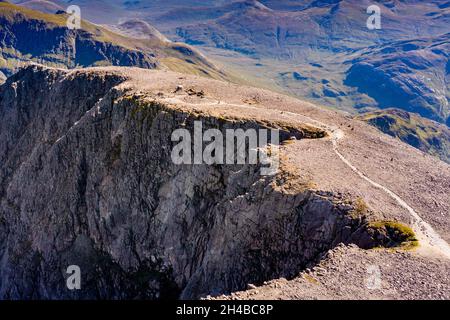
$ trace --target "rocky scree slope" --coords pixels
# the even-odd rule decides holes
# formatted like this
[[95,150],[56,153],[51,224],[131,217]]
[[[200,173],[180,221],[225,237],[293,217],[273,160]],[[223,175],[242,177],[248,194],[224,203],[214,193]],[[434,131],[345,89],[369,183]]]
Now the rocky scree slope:
[[[280,279],[265,282],[262,286],[253,286],[247,291],[233,293],[232,295],[216,297],[215,299],[236,300],[365,300],[448,300],[450,296],[450,276],[448,272],[450,266],[448,261],[426,257],[417,256],[409,252],[372,250],[363,250],[353,245],[346,246],[340,245],[329,251],[319,264],[300,273],[298,277],[292,280]],[[372,280],[378,271],[381,279],[378,283]]]
[[[228,84],[167,72],[122,68],[103,68],[68,71],[31,66],[10,77],[0,89],[0,297],[4,299],[107,298],[194,298],[242,290],[249,283],[259,283],[279,277],[293,278],[301,270],[316,263],[323,254],[340,243],[353,243],[363,248],[382,246],[390,247],[415,241],[413,233],[390,222],[378,228],[373,222],[384,218],[348,193],[321,191],[312,181],[291,169],[282,156],[282,170],[274,177],[261,177],[258,166],[196,165],[175,166],[170,158],[172,130],[182,127],[192,131],[194,120],[202,120],[204,128],[279,128],[286,149],[304,141],[328,144],[328,132],[301,122],[286,121],[279,112],[261,109],[256,119],[253,109],[239,111],[217,105],[211,110],[201,106],[206,97],[191,97],[188,91],[180,94],[180,99],[197,99],[198,109],[166,101],[179,83],[202,86],[216,96],[219,92],[240,96],[239,89],[224,89]],[[77,264],[82,270],[82,291],[70,291],[65,287],[66,267]],[[295,136],[298,142],[286,143]],[[225,116],[214,114],[224,110]]]

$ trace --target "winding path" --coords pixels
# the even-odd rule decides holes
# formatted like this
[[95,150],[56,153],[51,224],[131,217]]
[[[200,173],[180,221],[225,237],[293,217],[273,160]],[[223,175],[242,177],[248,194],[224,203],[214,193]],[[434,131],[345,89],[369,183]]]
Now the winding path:
[[[412,227],[423,249],[428,249],[438,254],[450,259],[450,246],[432,227],[432,226],[422,219],[418,213],[411,207],[399,196],[394,192],[388,188],[370,179],[350,162],[338,149],[338,142],[345,137],[344,132],[337,127],[331,126],[301,114],[291,112],[283,111],[283,115],[289,115],[292,120],[300,121],[300,118],[307,120],[302,122],[327,131],[331,134],[331,139],[334,152],[340,159],[343,163],[359,176],[374,187],[383,191],[396,201],[402,207],[415,219]],[[250,106],[250,105],[226,103],[219,101],[200,103],[189,103],[177,98],[167,98],[163,101],[176,104],[182,104],[196,107],[204,105],[207,106],[228,106],[251,109],[261,110],[261,108]]]

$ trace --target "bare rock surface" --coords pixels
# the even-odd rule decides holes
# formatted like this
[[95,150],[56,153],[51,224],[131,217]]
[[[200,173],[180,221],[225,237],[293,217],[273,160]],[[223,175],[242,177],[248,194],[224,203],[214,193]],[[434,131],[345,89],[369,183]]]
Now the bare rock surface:
[[[0,297],[14,299],[71,298],[194,298],[227,294],[277,278],[295,279],[301,271],[325,263],[318,272],[333,281],[343,272],[359,276],[367,263],[393,261],[387,272],[407,264],[406,287],[387,286],[394,293],[385,297],[400,297],[401,288],[415,287],[407,298],[448,297],[448,264],[450,169],[448,165],[343,114],[319,108],[311,104],[263,90],[169,72],[127,68],[92,68],[68,71],[31,66],[9,78],[0,90]],[[202,121],[204,129],[255,128],[276,128],[281,130],[280,169],[276,176],[261,177],[258,165],[176,165],[171,161],[172,131],[181,127],[193,131],[194,121]],[[417,235],[420,247],[407,252],[363,251],[374,247],[400,245],[400,232],[375,232],[370,223],[390,220],[412,226]],[[83,274],[82,291],[69,291],[65,285],[66,267],[79,264]],[[437,284],[426,292],[410,278],[415,271],[424,282],[430,269]],[[339,298],[339,290],[326,289],[324,297]],[[338,261],[323,257],[336,246]],[[298,298],[288,290],[291,282],[285,282],[286,294],[279,297]],[[356,284],[353,289],[357,297],[366,297]],[[335,265],[340,268],[337,273],[329,273],[326,268]],[[300,294],[299,298],[314,296],[314,290]],[[352,245],[347,252],[340,244]]]

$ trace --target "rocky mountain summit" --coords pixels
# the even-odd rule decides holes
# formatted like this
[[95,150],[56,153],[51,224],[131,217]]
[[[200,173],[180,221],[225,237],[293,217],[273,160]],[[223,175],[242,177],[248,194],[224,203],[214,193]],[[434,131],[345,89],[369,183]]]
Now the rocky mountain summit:
[[[336,258],[343,264],[351,264],[356,278],[362,276],[367,260],[383,269],[386,256],[392,256],[392,268],[406,264],[418,278],[438,285],[422,290],[423,285],[408,280],[401,288],[409,292],[408,297],[381,290],[376,297],[413,298],[448,297],[450,261],[449,194],[450,166],[376,130],[367,124],[341,113],[319,108],[309,103],[267,91],[175,72],[129,68],[91,68],[71,71],[31,65],[10,77],[0,88],[0,299],[45,299],[196,298],[228,294],[283,277],[295,282],[299,274],[328,263],[331,252],[349,247],[350,253]],[[260,176],[261,165],[175,165],[171,158],[172,132],[180,127],[194,132],[195,121],[202,121],[204,129],[280,129],[280,168],[274,176]],[[81,290],[70,291],[66,286],[66,268],[71,265],[80,266],[82,276]],[[340,292],[331,290],[320,296],[311,287],[308,296],[338,298]],[[367,287],[355,283],[352,289],[362,297],[370,296]],[[324,279],[336,281],[341,273],[325,270]],[[391,276],[383,276],[383,283],[397,290]],[[353,258],[366,252],[370,258],[363,260]]]

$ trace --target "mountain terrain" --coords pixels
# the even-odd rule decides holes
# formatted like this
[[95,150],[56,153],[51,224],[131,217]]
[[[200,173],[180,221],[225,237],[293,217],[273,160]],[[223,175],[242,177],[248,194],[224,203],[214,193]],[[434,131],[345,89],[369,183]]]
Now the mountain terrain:
[[[145,38],[134,38],[127,36],[127,31],[136,25],[125,24],[119,26],[123,33],[118,33],[83,20],[81,30],[69,30],[66,25],[68,17],[65,13],[48,14],[18,6],[2,1],[0,5],[0,34],[1,38],[0,49],[0,71],[7,76],[12,74],[22,66],[28,63],[33,62],[58,67],[74,68],[107,65],[134,66],[151,69],[158,68],[166,68],[196,74],[201,74],[208,77],[226,79],[227,75],[196,50],[184,44],[170,42],[154,29],[152,35]],[[151,26],[147,24],[143,26],[150,30]]]
[[450,159],[450,129],[444,125],[421,117],[417,114],[410,113],[397,109],[385,109],[387,110],[376,111],[367,113],[356,117],[378,128],[383,132],[399,139],[423,151],[436,156],[448,163]]
[[[450,238],[449,165],[377,130],[366,123],[339,112],[325,109],[297,99],[256,88],[163,70],[111,67],[65,70],[33,65],[25,68],[8,78],[0,88],[0,298],[7,299],[151,299],[218,297],[262,285],[261,296],[252,291],[241,296],[297,298],[347,298],[351,295],[361,298],[449,298]],[[171,133],[179,127],[194,133],[196,121],[202,121],[204,129],[280,129],[281,146],[278,153],[280,161],[278,172],[272,176],[260,176],[261,165],[176,165],[171,159]],[[71,291],[66,288],[65,273],[68,265],[81,266],[83,290]],[[372,265],[382,268],[382,289],[372,290],[365,285],[366,269]],[[343,296],[339,288],[331,289],[333,284],[350,276],[353,290]],[[292,288],[300,288],[295,296]]]
[[[446,1],[391,0],[375,1],[382,9],[382,30],[368,30],[366,9],[372,1],[337,0],[273,1],[140,0],[126,1],[19,0],[0,4],[0,299],[420,299],[450,299],[450,189],[448,61],[450,3]],[[279,129],[281,144],[278,150],[270,139],[257,149],[261,154],[279,156],[275,175],[261,176],[262,164],[174,164],[171,152],[175,146],[171,134],[179,128],[195,135],[197,121],[202,121],[203,130],[212,129],[224,135],[229,129]],[[82,30],[68,30],[65,8],[73,3],[82,7]],[[67,290],[67,266],[80,266],[83,290]],[[372,283],[374,271],[381,282]]]
[[[368,16],[365,10],[372,3],[368,1],[315,1],[298,10],[274,10],[256,1],[246,1],[225,5],[224,14],[219,17],[201,19],[196,17],[187,25],[181,25],[175,29],[176,36],[191,44],[241,53],[255,59],[254,66],[248,70],[252,75],[262,71],[276,82],[274,86],[285,89],[290,93],[325,105],[359,109],[395,107],[420,114],[424,117],[446,123],[449,116],[447,79],[449,16],[448,6],[442,1],[433,2],[413,1],[406,3],[399,1],[379,2],[383,24],[381,30],[369,30],[365,25]],[[155,20],[157,24],[170,24],[170,18],[180,21],[177,15],[170,14]],[[237,67],[240,61],[233,54],[231,60]],[[370,79],[375,80],[380,79],[378,85],[366,81]],[[208,49],[208,55],[214,50]]]
[[349,86],[356,87],[359,92],[365,93],[375,100],[380,108],[397,107],[404,110],[417,113],[426,118],[435,120],[442,123],[448,123],[450,109],[448,100],[450,93],[448,85],[450,78],[449,68],[450,32],[438,37],[394,42],[380,47],[370,48],[362,53],[358,58],[346,62],[352,66],[347,72],[344,83]]
[[[319,1],[315,0],[293,1],[288,0],[200,1],[141,1],[77,1],[85,15],[94,22],[107,24],[113,29],[120,25],[131,26],[133,36],[142,38],[144,34],[155,34],[145,24],[153,25],[171,40],[182,41],[197,47],[225,69],[254,85],[295,96],[319,104],[357,114],[388,108],[395,108],[418,114],[425,118],[437,121],[449,126],[448,53],[450,26],[450,7],[447,0],[422,1],[414,0],[365,1],[347,0]],[[366,26],[368,15],[365,9],[374,4],[381,8],[382,29],[370,31]],[[38,7],[35,1],[17,1],[26,6]],[[56,1],[57,5],[69,5],[71,1]],[[50,6],[42,1],[42,10],[48,11]],[[435,146],[446,145],[449,141],[441,141]]]

